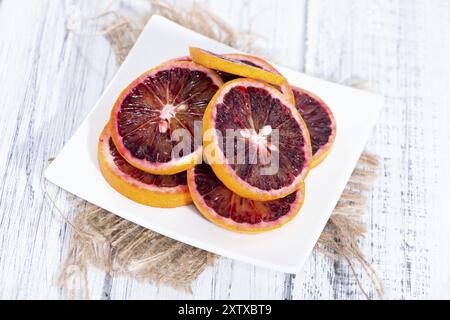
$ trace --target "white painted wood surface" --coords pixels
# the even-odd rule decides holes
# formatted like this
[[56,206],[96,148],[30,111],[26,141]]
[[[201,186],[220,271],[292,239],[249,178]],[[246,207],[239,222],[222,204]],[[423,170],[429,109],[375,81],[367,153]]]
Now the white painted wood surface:
[[[253,0],[213,1],[202,1],[238,30],[255,32],[264,36],[266,49],[280,63],[316,76],[337,81],[356,77],[368,80],[372,89],[386,96],[386,105],[367,148],[381,157],[382,171],[372,193],[366,216],[368,235],[362,242],[364,251],[384,282],[387,298],[450,298],[450,207],[447,200],[450,190],[450,63],[450,2],[443,0],[425,1],[351,1],[287,1]],[[2,136],[0,148],[0,298],[66,298],[56,285],[56,279],[68,248],[71,230],[52,210],[50,203],[44,200],[41,185],[42,173],[49,157],[56,155],[89,111],[117,69],[112,52],[104,38],[76,37],[66,31],[66,22],[75,5],[87,17],[101,12],[108,2],[90,1],[26,1],[0,0],[0,123]],[[203,273],[193,287],[193,295],[120,277],[113,277],[95,269],[89,270],[90,297],[96,299],[234,298],[311,299],[358,299],[363,297],[345,262],[337,262],[314,252],[299,275],[290,275],[266,270],[225,259]],[[57,205],[72,215],[71,196],[50,185],[48,190],[56,199]],[[370,290],[370,282],[362,275],[362,284]]]

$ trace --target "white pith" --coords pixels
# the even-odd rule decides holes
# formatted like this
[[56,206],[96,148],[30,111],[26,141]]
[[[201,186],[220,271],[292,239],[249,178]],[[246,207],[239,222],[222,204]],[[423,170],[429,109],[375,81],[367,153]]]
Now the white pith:
[[243,138],[247,138],[252,143],[258,147],[256,148],[268,148],[271,150],[275,150],[278,148],[267,141],[267,137],[272,133],[272,128],[270,125],[266,125],[258,132],[257,133],[255,129],[242,129],[240,130],[240,134]]
[[162,109],[159,116],[160,120],[158,127],[160,133],[166,133],[169,127],[169,122],[172,118],[176,116],[177,111],[184,111],[188,108],[186,104],[175,105],[171,104],[166,104]]
[[160,115],[160,119],[163,120],[169,120],[175,116],[175,114],[176,106],[175,106],[171,104],[166,104],[162,109]]

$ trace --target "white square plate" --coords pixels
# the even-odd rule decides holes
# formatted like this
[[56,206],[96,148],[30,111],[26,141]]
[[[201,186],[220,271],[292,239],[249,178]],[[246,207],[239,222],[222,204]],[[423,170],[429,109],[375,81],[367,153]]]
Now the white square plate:
[[314,92],[326,101],[334,113],[337,124],[337,134],[334,146],[327,159],[318,167],[310,172],[306,182],[306,195],[303,208],[295,219],[280,229],[256,235],[238,234],[218,227],[204,219],[193,206],[170,209],[153,208],[138,204],[122,196],[109,186],[101,175],[97,161],[97,143],[100,132],[108,121],[111,108],[121,91],[136,77],[145,71],[171,58],[187,55],[189,46],[195,46],[220,53],[236,52],[236,50],[191,31],[159,16],[153,16],[150,20],[112,81],[88,116],[46,171],[46,178],[62,188],[94,204],[135,223],[177,240],[208,251],[256,265],[291,273],[297,273],[315,245],[353,170],[375,123],[384,100],[380,96],[317,79],[279,66],[280,71],[294,84]]

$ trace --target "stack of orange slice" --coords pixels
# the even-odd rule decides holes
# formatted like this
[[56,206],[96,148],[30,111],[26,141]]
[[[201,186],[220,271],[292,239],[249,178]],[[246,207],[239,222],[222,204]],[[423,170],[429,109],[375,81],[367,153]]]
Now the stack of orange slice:
[[98,153],[101,172],[112,187],[130,199],[145,205],[163,207],[174,207],[194,203],[203,216],[217,225],[239,232],[255,233],[278,228],[294,218],[301,208],[305,197],[305,179],[310,169],[323,161],[331,149],[336,133],[336,124],[330,109],[319,97],[303,89],[291,86],[283,76],[268,62],[258,57],[239,54],[220,55],[198,48],[190,48],[190,56],[172,59],[145,73],[132,82],[120,95],[113,106],[110,119],[99,139]]

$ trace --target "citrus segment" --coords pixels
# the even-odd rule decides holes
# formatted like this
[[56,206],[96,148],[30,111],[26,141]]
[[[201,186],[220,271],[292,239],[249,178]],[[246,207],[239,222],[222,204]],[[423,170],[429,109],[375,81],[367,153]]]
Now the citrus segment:
[[308,128],[310,136],[313,156],[311,164],[311,168],[316,166],[324,160],[330,151],[336,136],[336,123],[333,115],[330,109],[324,101],[312,93],[297,87],[292,87],[295,97],[296,107],[302,116]]
[[[300,187],[307,174],[312,155],[309,135],[306,125],[293,104],[275,88],[259,81],[248,79],[237,79],[226,83],[215,95],[208,105],[203,120],[203,140],[205,156],[218,178],[232,191],[243,197],[262,201],[282,198],[293,192]],[[231,141],[229,137],[230,132],[234,134]]]
[[186,173],[184,172],[173,175],[153,175],[133,167],[123,158],[117,150],[111,138],[109,126],[107,125],[103,130],[99,139],[98,148],[98,157],[100,169],[107,182],[117,191],[128,198],[134,201],[145,205],[159,207],[175,207],[185,205],[192,202],[186,180]]
[[194,203],[204,217],[216,224],[227,229],[239,232],[252,233],[257,233],[277,228],[285,224],[294,218],[299,211],[303,203],[304,197],[304,183],[300,185],[298,190],[283,198],[264,202],[243,198],[229,190],[215,175],[209,166],[205,164],[201,164],[196,166],[188,171],[187,176],[188,184]]
[[[180,172],[192,167],[201,160],[201,144],[196,145],[194,137],[194,125],[196,121],[201,121],[206,107],[213,95],[222,84],[220,78],[211,70],[192,62],[186,61],[173,61],[173,62],[161,65],[145,73],[130,84],[121,94],[114,105],[111,115],[111,130],[112,138],[120,154],[133,166],[147,172],[155,174],[172,174]],[[175,153],[174,147],[183,139],[189,139],[190,148],[182,148]],[[175,133],[177,129],[181,129],[185,132],[181,135]]]
[[189,49],[191,58],[195,62],[212,69],[243,77],[261,80],[276,85],[281,85],[287,81],[283,76],[278,73],[271,72],[233,58],[220,55],[199,48],[191,47]]

